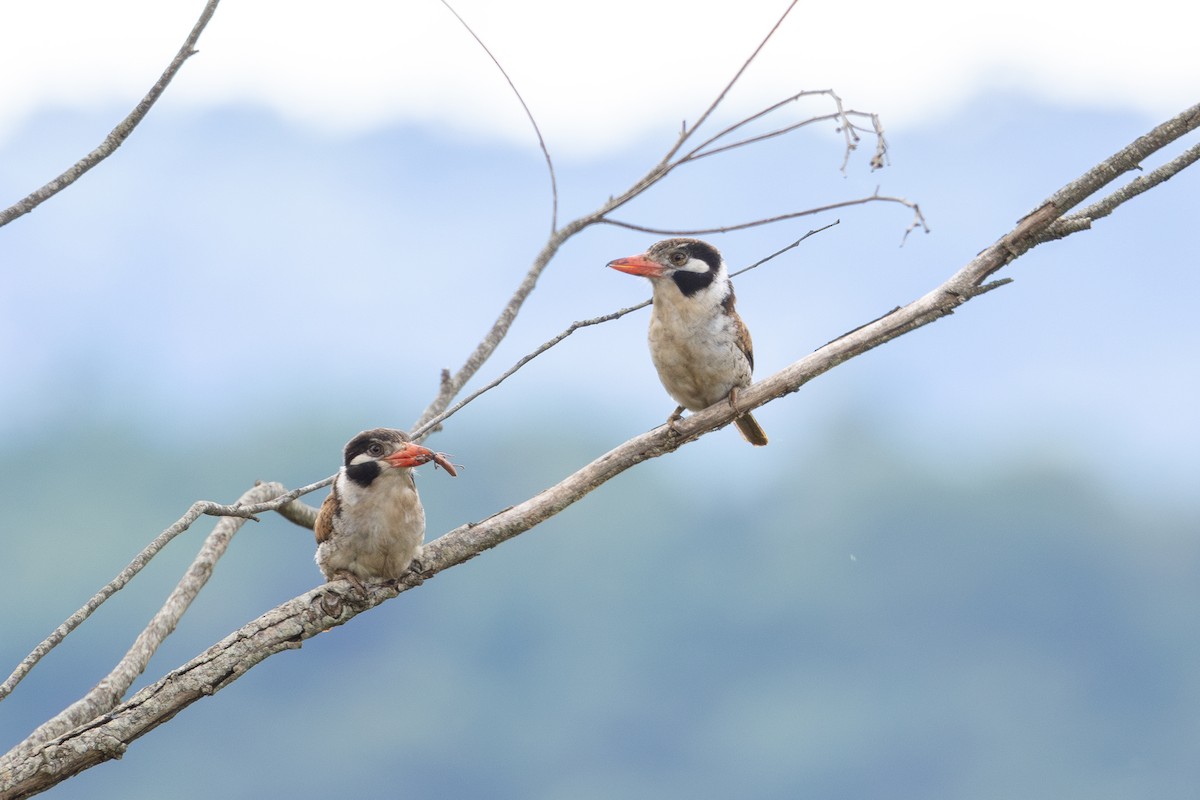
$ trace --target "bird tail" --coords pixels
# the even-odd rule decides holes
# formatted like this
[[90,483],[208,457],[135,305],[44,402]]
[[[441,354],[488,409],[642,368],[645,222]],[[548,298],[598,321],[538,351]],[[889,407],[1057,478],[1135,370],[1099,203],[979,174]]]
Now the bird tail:
[[768,442],[766,434],[751,414],[746,413],[734,420],[734,423],[744,438],[753,445],[758,446],[765,446]]

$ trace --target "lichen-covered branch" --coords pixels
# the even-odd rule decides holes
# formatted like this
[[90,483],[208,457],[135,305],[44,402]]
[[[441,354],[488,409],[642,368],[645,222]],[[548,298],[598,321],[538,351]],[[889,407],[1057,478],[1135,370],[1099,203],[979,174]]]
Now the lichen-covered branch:
[[189,606],[210,578],[216,563],[225,552],[234,535],[252,514],[243,511],[244,507],[270,500],[284,493],[284,487],[276,483],[258,485],[244,494],[235,506],[227,508],[201,547],[191,564],[165,602],[110,673],[83,697],[40,726],[10,752],[17,757],[40,744],[106,713],[119,703],[135,679],[143,672],[160,645],[174,630]]

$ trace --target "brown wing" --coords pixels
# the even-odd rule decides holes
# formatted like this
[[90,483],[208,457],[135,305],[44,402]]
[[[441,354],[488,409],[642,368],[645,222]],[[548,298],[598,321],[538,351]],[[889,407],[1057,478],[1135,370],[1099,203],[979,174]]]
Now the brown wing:
[[754,365],[753,350],[751,337],[748,329],[740,316],[735,309],[735,295],[731,284],[729,293],[722,302],[723,307],[730,317],[734,325],[736,341],[739,348],[745,355],[752,372]]
[[737,334],[737,342],[739,347],[746,356],[751,372],[754,367],[753,349],[751,337],[748,329],[739,316],[735,318]]
[[337,495],[336,485],[320,507],[314,526],[315,540],[319,544],[331,538],[333,531],[333,519],[340,505],[340,500]]

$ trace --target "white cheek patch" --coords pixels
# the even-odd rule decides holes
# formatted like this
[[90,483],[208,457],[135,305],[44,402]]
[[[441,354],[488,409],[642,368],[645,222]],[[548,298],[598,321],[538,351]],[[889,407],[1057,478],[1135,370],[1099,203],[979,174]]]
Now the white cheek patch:
[[707,273],[710,269],[708,264],[700,259],[690,258],[686,264],[678,268],[678,270],[700,274]]

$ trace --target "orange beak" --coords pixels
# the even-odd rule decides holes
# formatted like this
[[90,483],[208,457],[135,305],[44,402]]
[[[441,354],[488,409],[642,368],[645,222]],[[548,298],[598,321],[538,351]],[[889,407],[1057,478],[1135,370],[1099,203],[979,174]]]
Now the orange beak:
[[411,443],[406,443],[403,448],[383,459],[394,468],[409,468],[432,462],[437,466],[441,466],[451,476],[457,476],[456,470],[445,454],[436,452],[417,444]]
[[666,274],[666,268],[642,254],[640,255],[616,259],[608,263],[607,266],[625,273],[650,278],[660,278]]

